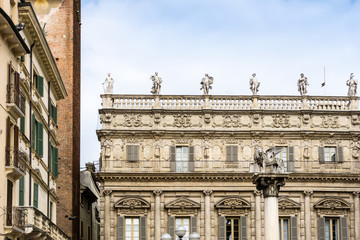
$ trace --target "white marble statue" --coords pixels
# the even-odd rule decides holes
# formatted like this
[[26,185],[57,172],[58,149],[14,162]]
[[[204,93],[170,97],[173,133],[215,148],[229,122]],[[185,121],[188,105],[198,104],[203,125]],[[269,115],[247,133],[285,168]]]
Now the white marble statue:
[[357,92],[357,88],[358,80],[354,79],[354,75],[352,72],[350,75],[350,79],[347,80],[346,85],[349,86],[348,92],[348,96],[356,96]]
[[260,147],[256,147],[254,153],[254,161],[255,163],[258,167],[259,171],[263,172],[278,173],[284,173],[284,165],[283,160],[275,156],[282,151],[282,147],[270,147],[269,149],[264,152],[262,148]]
[[155,72],[155,75],[153,75],[149,78],[152,80],[153,84],[151,92],[153,94],[160,94],[162,79],[162,78],[158,76],[158,72]]
[[256,77],[256,75],[254,72],[252,75],[252,79],[251,77],[249,83],[250,85],[250,89],[254,95],[256,95],[259,89],[260,83],[260,81],[259,83]]
[[299,91],[301,95],[303,95],[307,94],[307,86],[309,85],[307,80],[307,76],[306,78],[302,72],[300,75],[300,79],[299,79],[297,84],[298,86],[298,91]]
[[113,92],[113,84],[114,82],[113,77],[112,79],[109,72],[108,75],[104,82],[102,84],[104,89],[104,93],[107,94],[112,94]]
[[204,91],[204,95],[209,95],[209,90],[212,89],[213,79],[214,81],[213,77],[209,76],[206,72],[204,79],[203,77],[200,84],[203,86],[199,89]]

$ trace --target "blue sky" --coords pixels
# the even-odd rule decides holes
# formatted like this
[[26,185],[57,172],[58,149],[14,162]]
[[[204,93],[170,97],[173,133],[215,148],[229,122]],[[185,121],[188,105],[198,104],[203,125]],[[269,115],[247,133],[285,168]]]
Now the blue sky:
[[[113,93],[126,94],[150,94],[151,84],[150,76],[157,70],[163,79],[162,94],[202,94],[200,90],[200,80],[205,72],[214,77],[213,94],[250,95],[248,83],[252,73],[256,73],[261,84],[259,95],[298,95],[296,83],[300,73],[304,72],[308,79],[310,85],[308,89],[309,95],[346,95],[347,89],[345,83],[351,72],[358,80],[360,75],[360,2],[355,0],[124,0],[82,0],[82,58],[81,155],[82,163],[98,161],[100,148],[95,131],[99,127],[98,110],[101,106],[99,95],[103,92],[101,84],[109,71],[115,80]],[[324,66],[326,70],[326,88],[319,87],[324,77]]]

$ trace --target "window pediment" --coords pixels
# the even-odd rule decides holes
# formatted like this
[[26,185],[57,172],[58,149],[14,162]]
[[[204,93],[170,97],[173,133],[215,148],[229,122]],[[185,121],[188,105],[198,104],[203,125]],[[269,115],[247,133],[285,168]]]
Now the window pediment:
[[278,205],[279,209],[300,209],[301,207],[300,203],[298,203],[295,201],[286,197],[279,197],[278,201]]
[[177,199],[165,205],[166,210],[167,209],[171,209],[182,208],[182,209],[189,208],[200,208],[200,204],[192,200],[188,199],[184,197]]
[[115,203],[114,207],[117,208],[128,208],[133,209],[137,208],[146,209],[150,208],[150,204],[145,200],[141,198],[133,197],[126,197],[119,200],[119,201]]
[[215,206],[215,208],[227,209],[242,208],[250,208],[250,203],[245,200],[241,198],[235,197],[230,197],[223,199],[218,202]]
[[321,200],[314,204],[314,208],[319,216],[324,215],[346,215],[348,211],[350,208],[350,204],[346,201],[342,199],[338,198],[326,198]]

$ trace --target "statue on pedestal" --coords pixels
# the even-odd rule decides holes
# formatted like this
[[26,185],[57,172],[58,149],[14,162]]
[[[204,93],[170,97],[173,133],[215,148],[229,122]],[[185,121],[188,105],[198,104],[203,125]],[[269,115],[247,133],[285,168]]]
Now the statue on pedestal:
[[113,77],[112,79],[109,72],[108,75],[104,82],[102,84],[104,89],[104,93],[107,94],[112,94],[113,90],[113,84],[114,82]]
[[302,72],[300,75],[300,79],[299,79],[297,84],[298,86],[298,91],[299,91],[301,95],[303,95],[307,94],[307,86],[309,85],[307,80],[307,76],[306,78]]
[[203,77],[200,84],[203,86],[199,89],[204,91],[204,95],[209,95],[209,90],[212,89],[213,79],[214,81],[213,77],[209,76],[206,72],[204,79]]
[[158,72],[155,72],[155,75],[153,75],[149,78],[152,80],[153,84],[151,92],[153,94],[160,94],[162,79],[162,78],[158,76]]
[[348,96],[356,96],[357,92],[357,88],[358,80],[354,79],[354,74],[352,73],[350,74],[350,78],[351,79],[347,80],[346,85],[349,86],[348,92]]
[[250,85],[250,89],[254,95],[256,95],[259,89],[260,83],[260,81],[259,83],[256,77],[256,75],[254,72],[252,75],[252,79],[251,77],[249,83]]
[[259,172],[280,173],[284,173],[284,165],[283,160],[275,156],[282,151],[282,147],[272,147],[267,150],[266,149],[265,153],[261,147],[257,147],[255,148],[254,157],[254,162]]

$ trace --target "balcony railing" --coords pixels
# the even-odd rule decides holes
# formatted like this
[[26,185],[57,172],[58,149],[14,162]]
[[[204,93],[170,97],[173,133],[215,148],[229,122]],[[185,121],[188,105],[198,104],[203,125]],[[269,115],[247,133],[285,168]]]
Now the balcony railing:
[[15,227],[20,230],[25,231],[25,222],[26,212],[23,208],[17,207],[7,207],[6,210],[6,226],[9,227]]
[[7,175],[16,180],[25,175],[26,171],[26,162],[28,162],[28,158],[26,153],[25,153],[21,150],[11,147],[6,147],[6,153],[5,164]]
[[208,95],[210,96],[196,95],[114,95],[106,94],[101,96],[103,108],[124,109],[137,109],[141,110],[157,108],[175,110],[180,109],[195,110],[202,109],[225,110],[249,110],[253,109],[272,110],[298,110],[302,109],[317,110],[358,110],[358,97],[334,96],[250,96]]
[[25,97],[20,93],[20,89],[18,85],[14,84],[8,84],[7,89],[7,105],[10,111],[14,113],[16,117],[23,117],[25,113]]

